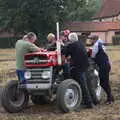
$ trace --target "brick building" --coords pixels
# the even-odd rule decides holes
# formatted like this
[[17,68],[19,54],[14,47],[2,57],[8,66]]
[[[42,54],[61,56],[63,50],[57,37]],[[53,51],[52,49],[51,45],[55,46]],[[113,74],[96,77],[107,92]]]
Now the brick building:
[[102,0],[102,5],[100,9],[99,11],[98,9],[98,11],[93,18],[94,20],[92,21],[99,22],[108,21],[113,22],[120,21],[120,0]]
[[120,34],[120,0],[102,0],[102,4],[100,9],[98,11],[93,18],[93,21],[91,22],[73,22],[67,23],[65,27],[70,30],[78,33],[79,34],[87,32],[87,33],[89,32],[91,34],[98,34],[102,40],[106,43],[112,43],[112,37],[116,35]]

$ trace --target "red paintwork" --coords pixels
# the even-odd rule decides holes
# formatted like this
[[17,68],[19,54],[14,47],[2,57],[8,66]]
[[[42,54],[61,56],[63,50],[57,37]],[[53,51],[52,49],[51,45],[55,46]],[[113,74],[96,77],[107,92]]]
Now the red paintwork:
[[[44,67],[55,66],[57,66],[58,65],[57,60],[57,52],[55,51],[44,51],[46,52],[41,52],[29,53],[24,56],[24,59],[25,61],[28,56],[46,56],[47,60],[49,61],[45,63],[33,64],[29,64],[24,62],[25,67],[30,68]],[[62,63],[63,65],[65,61],[65,57],[63,56],[62,56]]]
[[87,51],[89,58],[92,54],[92,48],[87,48]]

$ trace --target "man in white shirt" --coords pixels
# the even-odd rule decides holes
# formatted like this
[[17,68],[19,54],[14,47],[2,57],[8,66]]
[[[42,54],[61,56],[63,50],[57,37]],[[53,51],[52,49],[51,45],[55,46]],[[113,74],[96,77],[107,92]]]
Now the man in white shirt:
[[109,73],[111,69],[111,64],[110,66],[108,55],[106,53],[104,48],[105,48],[102,39],[101,41],[97,35],[93,35],[89,37],[92,41],[93,46],[92,53],[91,57],[92,57],[98,66],[99,67],[99,71],[100,83],[105,92],[106,92],[107,96],[107,101],[105,101],[109,104],[111,104],[114,100],[114,98],[111,92],[111,88],[109,82]]
[[[101,45],[104,51],[105,49],[105,47],[103,42],[100,38],[99,40],[97,36],[96,35],[96,40],[93,41],[93,45],[94,44],[92,49],[92,53],[91,57],[94,58],[95,58],[95,57],[99,50],[99,47],[98,47],[101,43]],[[94,37],[95,37],[95,36],[94,35]]]

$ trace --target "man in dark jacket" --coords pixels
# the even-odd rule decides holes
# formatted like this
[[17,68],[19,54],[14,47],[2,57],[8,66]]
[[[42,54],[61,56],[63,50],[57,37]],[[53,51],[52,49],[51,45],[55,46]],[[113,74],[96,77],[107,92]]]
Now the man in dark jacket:
[[87,69],[89,64],[88,62],[88,58],[86,50],[83,44],[79,41],[78,42],[78,37],[76,33],[70,33],[68,37],[68,38],[70,42],[67,46],[66,45],[62,51],[62,53],[66,56],[71,56],[71,74],[72,78],[76,80],[80,85],[82,89],[84,104],[85,104],[87,108],[92,108],[94,107],[94,103],[93,105],[92,100],[88,89],[85,73]]
[[109,73],[111,68],[108,56],[105,51],[104,48],[103,41],[99,39],[97,35],[93,35],[88,38],[91,38],[93,44],[92,55],[91,57],[94,59],[99,68],[99,74],[100,80],[100,84],[106,93],[107,95],[107,104],[111,104],[114,100],[113,96],[111,92],[111,88],[109,82]]

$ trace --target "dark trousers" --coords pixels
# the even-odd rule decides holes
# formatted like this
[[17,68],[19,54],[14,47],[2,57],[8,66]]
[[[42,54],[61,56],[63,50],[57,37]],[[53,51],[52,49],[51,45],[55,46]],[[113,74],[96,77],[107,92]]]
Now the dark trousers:
[[83,100],[84,104],[89,105],[92,103],[92,99],[87,85],[87,79],[85,73],[86,72],[81,72],[81,70],[75,68],[73,69],[72,69],[70,73],[71,73],[71,77],[77,81],[80,85],[82,90]]
[[109,64],[109,63],[105,64],[101,64],[103,65],[99,66],[99,70],[100,84],[102,88],[103,88],[107,95],[107,100],[110,101],[113,99],[112,92],[111,94],[111,89],[109,81],[109,73],[111,68]]
[[62,67],[63,67],[63,71],[64,79],[66,79],[70,78],[70,64],[69,63],[65,63]]

